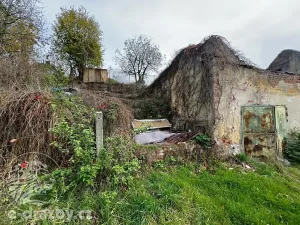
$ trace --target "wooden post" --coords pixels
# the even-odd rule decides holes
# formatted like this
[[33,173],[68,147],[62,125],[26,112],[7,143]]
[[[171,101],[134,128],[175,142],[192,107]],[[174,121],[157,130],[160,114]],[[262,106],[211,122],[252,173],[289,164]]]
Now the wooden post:
[[99,111],[101,112],[96,112],[96,141],[97,155],[99,155],[100,150],[103,146],[103,112]]

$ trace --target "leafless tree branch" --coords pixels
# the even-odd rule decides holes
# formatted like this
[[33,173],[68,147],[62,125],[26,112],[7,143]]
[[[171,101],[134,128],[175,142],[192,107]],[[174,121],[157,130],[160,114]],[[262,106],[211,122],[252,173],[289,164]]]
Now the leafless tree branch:
[[136,83],[144,83],[145,77],[151,72],[157,72],[161,65],[163,60],[163,56],[160,51],[158,46],[153,43],[151,39],[143,35],[141,35],[136,37],[129,39],[125,41],[125,45],[122,51],[118,50],[116,51],[116,55],[114,59],[116,65],[118,65],[122,72],[130,76],[134,76]]

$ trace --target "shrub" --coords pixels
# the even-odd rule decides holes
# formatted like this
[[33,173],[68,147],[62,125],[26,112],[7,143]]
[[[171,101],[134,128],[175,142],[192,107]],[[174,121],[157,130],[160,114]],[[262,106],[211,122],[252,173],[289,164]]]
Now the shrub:
[[285,139],[286,145],[286,147],[283,152],[284,153],[284,157],[291,161],[291,162],[295,162],[300,163],[300,133],[299,133],[295,131],[291,133],[288,138]]
[[56,67],[52,65],[48,64],[44,64],[45,76],[45,81],[47,86],[52,87],[62,87],[66,86],[71,82],[73,78],[65,75],[65,74],[62,68],[60,67]]
[[237,155],[237,158],[242,162],[246,162],[248,159],[247,155],[244,153],[240,153],[242,154]]
[[[99,178],[101,183],[105,183],[107,185],[120,186],[124,187],[132,179],[132,175],[140,169],[140,164],[134,153],[136,146],[130,135],[117,135],[105,139],[105,143],[104,148],[100,150],[98,157],[96,151],[94,131],[94,110],[84,105],[80,97],[74,96],[65,96],[59,93],[51,105],[59,115],[59,122],[50,130],[54,136],[56,141],[51,144],[53,147],[69,156],[67,164],[68,168],[59,168],[52,173],[58,185],[58,191],[64,193],[79,187],[88,186],[94,186],[96,183],[96,178]],[[107,111],[105,111],[108,120],[114,120],[117,114],[114,107],[106,107]]]
[[121,186],[126,187],[133,177],[137,172],[140,168],[140,163],[134,153],[136,149],[136,145],[132,139],[129,135],[117,135],[113,137],[106,138],[105,143],[105,148],[101,151],[100,163],[102,166],[99,175],[106,178],[108,182],[115,186]]
[[144,100],[137,101],[135,105],[134,106],[134,117],[137,119],[158,119],[169,118],[170,116],[170,112],[171,110],[169,105],[167,102],[163,101],[160,99],[146,99],[148,100],[142,99]]
[[204,134],[198,134],[195,138],[196,142],[201,145],[204,149],[210,149],[211,147],[211,139],[208,135]]
[[99,168],[99,164],[95,163],[96,156],[95,139],[93,127],[92,123],[94,122],[94,111],[83,104],[81,99],[75,96],[67,96],[57,93],[56,97],[51,104],[52,108],[58,113],[59,120],[50,131],[54,136],[56,141],[52,142],[51,145],[55,149],[62,152],[67,156],[68,160],[66,163],[69,167],[55,170],[52,174],[63,192],[67,191],[73,187],[85,185],[93,185]]
[[113,84],[118,84],[119,82],[117,80],[110,78],[108,78],[108,83]]

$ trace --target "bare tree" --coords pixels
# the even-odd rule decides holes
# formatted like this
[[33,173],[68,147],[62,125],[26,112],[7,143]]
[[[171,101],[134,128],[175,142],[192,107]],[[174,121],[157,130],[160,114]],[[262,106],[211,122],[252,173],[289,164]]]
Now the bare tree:
[[155,45],[149,37],[142,35],[126,40],[124,44],[125,45],[122,51],[118,50],[116,51],[116,55],[114,59],[115,62],[125,74],[129,75],[134,77],[136,83],[140,83],[144,84],[146,75],[149,75],[149,72],[158,72],[158,70],[162,64],[163,56],[160,51],[158,45]]

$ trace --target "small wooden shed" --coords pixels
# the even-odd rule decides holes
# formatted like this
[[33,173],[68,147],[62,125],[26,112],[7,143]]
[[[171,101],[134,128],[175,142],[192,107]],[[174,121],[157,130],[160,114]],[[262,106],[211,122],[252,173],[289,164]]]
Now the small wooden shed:
[[84,69],[83,78],[83,82],[86,83],[98,83],[107,82],[108,80],[108,73],[107,69],[90,68],[86,68]]

